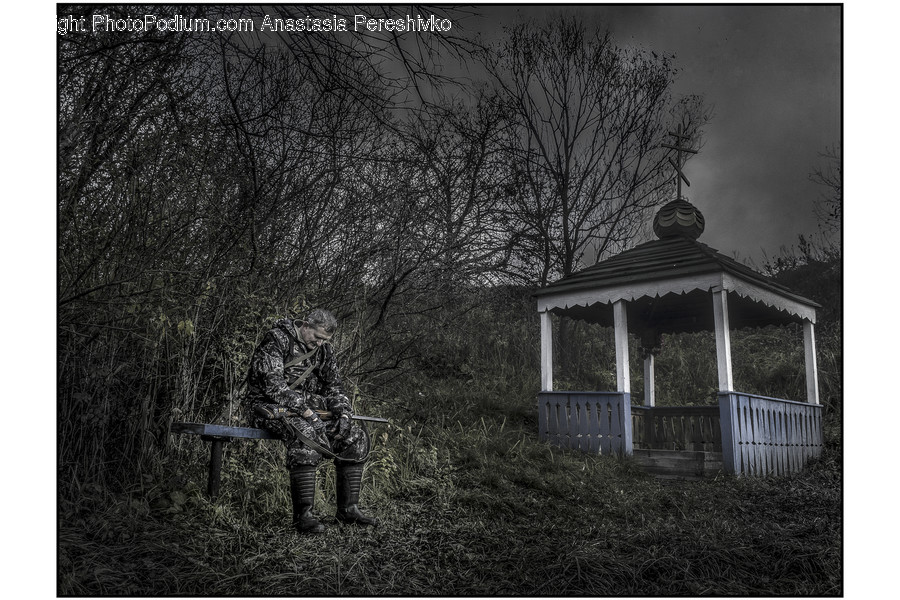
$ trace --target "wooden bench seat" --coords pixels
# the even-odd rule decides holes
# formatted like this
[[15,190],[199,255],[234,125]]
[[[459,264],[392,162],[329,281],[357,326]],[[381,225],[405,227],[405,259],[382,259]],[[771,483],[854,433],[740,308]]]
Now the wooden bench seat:
[[199,435],[201,439],[211,443],[208,484],[208,493],[211,498],[217,497],[220,487],[223,450],[225,442],[246,439],[278,439],[277,436],[265,430],[256,428],[227,426],[214,424],[183,422],[173,422],[170,428],[171,433],[194,435]]

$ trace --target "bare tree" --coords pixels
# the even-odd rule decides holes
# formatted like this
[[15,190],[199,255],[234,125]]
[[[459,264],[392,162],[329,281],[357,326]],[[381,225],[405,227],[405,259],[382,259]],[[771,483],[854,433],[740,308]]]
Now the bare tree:
[[[553,277],[571,274],[587,257],[599,258],[624,248],[646,220],[646,211],[667,195],[668,169],[661,143],[665,141],[673,104],[670,91],[675,72],[672,57],[651,52],[616,48],[609,34],[593,31],[571,16],[540,25],[530,22],[511,29],[509,37],[487,60],[488,69],[502,94],[515,127],[510,136],[510,150],[518,170],[512,202],[523,223],[520,252],[522,270],[538,265],[531,275],[543,286]],[[688,119],[689,135],[701,124],[697,119]]]
[[503,198],[511,170],[503,152],[502,143],[508,124],[495,97],[477,93],[470,106],[456,100],[443,107],[428,107],[412,116],[408,136],[410,146],[406,161],[407,168],[414,170],[418,184],[415,190],[420,202],[420,234],[433,245],[432,267],[441,273],[447,285],[462,286],[490,282],[497,272],[503,269],[508,259],[510,233]]
[[840,146],[835,146],[825,150],[819,157],[825,161],[825,165],[816,168],[809,176],[809,180],[826,188],[815,207],[816,213],[821,227],[827,233],[839,232],[842,225],[843,202],[842,193],[842,154]]

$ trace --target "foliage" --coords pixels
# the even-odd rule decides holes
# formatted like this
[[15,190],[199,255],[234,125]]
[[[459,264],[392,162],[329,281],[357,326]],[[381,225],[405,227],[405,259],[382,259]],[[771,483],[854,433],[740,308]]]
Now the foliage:
[[[468,335],[478,336],[479,287],[541,283],[519,267],[531,248],[534,225],[522,211],[517,148],[523,122],[510,108],[509,91],[499,81],[445,93],[431,58],[438,54],[473,58],[476,45],[456,36],[429,36],[413,49],[388,36],[198,35],[153,29],[58,36],[59,152],[58,408],[62,481],[109,477],[123,485],[167,446],[168,423],[175,419],[240,422],[234,408],[256,337],[277,317],[327,305],[343,323],[336,340],[350,385],[376,393],[412,368],[441,369],[443,364],[465,376],[480,364],[519,354],[521,341],[501,336],[511,347],[458,344],[460,318],[470,313]],[[567,90],[566,102],[601,102],[592,113],[617,105],[620,82],[644,108],[624,119],[582,124],[625,142],[626,154],[609,154],[613,139],[591,154],[579,146],[571,151],[591,157],[577,172],[594,190],[587,203],[612,190],[626,207],[645,176],[629,187],[627,172],[657,140],[668,116],[673,61],[626,55],[572,22],[547,25],[547,35],[568,38],[571,55],[554,65],[538,28],[523,29],[513,36],[527,47],[538,43],[545,53],[527,77],[559,77],[563,68],[580,79],[579,67],[595,56],[603,59],[582,83]],[[197,6],[174,11],[188,18],[214,18],[222,8]],[[586,237],[613,236],[613,228],[581,230],[572,256],[580,254]],[[258,18],[266,7],[240,6],[229,17]],[[596,172],[608,157],[621,164],[613,178]],[[124,17],[138,8],[109,7],[109,18]],[[65,14],[92,14],[92,7],[62,6]],[[524,341],[533,336],[525,321],[519,328]],[[604,220],[586,206],[588,221]],[[507,313],[496,325],[513,321]]]
[[[840,449],[831,441],[823,459],[799,476],[769,480],[727,477],[699,482],[666,482],[645,476],[628,461],[565,451],[538,442],[533,434],[532,395],[515,395],[516,383],[499,397],[476,382],[424,378],[398,398],[394,425],[376,430],[376,453],[366,471],[363,505],[379,516],[383,525],[373,530],[342,528],[326,516],[327,532],[319,537],[300,537],[290,530],[287,482],[279,446],[262,440],[228,447],[221,498],[212,503],[203,493],[205,447],[197,439],[184,439],[160,472],[117,494],[87,485],[60,505],[59,595],[298,596],[338,595],[567,596],[785,595],[824,596],[841,594],[841,504]],[[323,465],[316,511],[325,516],[333,512],[333,470]]]
[[[442,328],[437,352],[422,355],[420,368],[365,398],[364,411],[391,418],[392,425],[371,427],[375,447],[365,472],[362,504],[384,522],[377,530],[342,528],[333,520],[334,478],[332,466],[323,463],[316,509],[329,526],[322,537],[300,537],[290,529],[290,505],[282,444],[265,440],[227,445],[221,496],[213,503],[204,494],[208,446],[195,437],[177,436],[167,454],[157,456],[134,482],[118,490],[79,480],[60,500],[59,595],[194,595],[251,596],[384,595],[673,596],[677,595],[772,596],[825,596],[841,594],[842,496],[840,420],[827,420],[825,455],[799,476],[769,479],[723,477],[704,481],[676,482],[652,479],[627,460],[562,450],[537,441],[535,399],[538,388],[536,322],[528,291],[502,287],[489,295],[483,290],[473,308]],[[698,349],[711,340],[674,341],[665,349],[683,361],[711,360]],[[750,334],[750,346],[768,347],[764,338]]]
[[[397,60],[415,77],[423,75],[431,43],[460,52],[468,46],[462,39],[436,35],[417,49],[398,48],[389,41],[353,36],[316,36],[316,44],[306,45],[306,36],[206,35],[150,31],[104,32],[58,37],[59,141],[58,421],[59,457],[63,481],[96,478],[126,479],[166,446],[168,423],[174,420],[235,420],[234,406],[257,335],[277,317],[325,304],[344,322],[338,340],[348,376],[375,384],[410,359],[410,349],[420,335],[419,322],[441,307],[444,298],[430,292],[438,283],[446,287],[493,266],[460,252],[485,230],[467,222],[493,198],[476,196],[473,208],[461,217],[456,239],[433,245],[433,231],[416,227],[427,203],[419,197],[430,185],[409,164],[418,133],[405,133],[392,113],[411,80],[385,77],[386,61]],[[180,7],[171,13],[212,18],[219,7]],[[259,17],[262,7],[236,7],[230,16]],[[59,7],[68,14],[91,14],[93,7]],[[107,7],[111,19],[139,9]],[[460,114],[462,140],[470,127]],[[483,173],[469,181],[489,181]]]

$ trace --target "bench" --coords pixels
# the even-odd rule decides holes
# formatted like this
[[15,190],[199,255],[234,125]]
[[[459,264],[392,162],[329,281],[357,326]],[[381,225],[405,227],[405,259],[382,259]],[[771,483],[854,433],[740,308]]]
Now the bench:
[[170,432],[180,434],[199,435],[202,441],[211,442],[208,484],[207,490],[209,495],[213,499],[218,496],[221,480],[221,472],[224,443],[238,439],[278,439],[277,436],[265,430],[256,428],[228,426],[212,424],[184,422],[172,422]]

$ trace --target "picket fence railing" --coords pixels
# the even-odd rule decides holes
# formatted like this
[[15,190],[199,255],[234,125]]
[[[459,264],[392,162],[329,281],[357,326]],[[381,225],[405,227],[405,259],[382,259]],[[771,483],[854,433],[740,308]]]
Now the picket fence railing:
[[631,406],[633,429],[633,443],[635,449],[690,451],[721,452],[720,410],[718,406],[667,406],[661,407]]
[[538,395],[539,438],[561,447],[579,450],[590,453],[606,455],[611,454],[632,455],[632,438],[630,394],[619,392],[551,392],[542,391]]
[[771,398],[738,392],[719,392],[719,405],[722,434],[723,466],[728,473],[757,476],[793,474],[801,471],[809,460],[820,456],[823,448],[822,405]]
[[722,465],[726,473],[751,476],[786,475],[801,471],[809,460],[819,457],[823,449],[822,406],[737,392],[720,392],[718,407],[632,407],[630,394],[619,392],[543,391],[538,393],[538,416],[539,438],[557,446],[602,455],[632,455],[635,448],[686,451],[722,452]]

